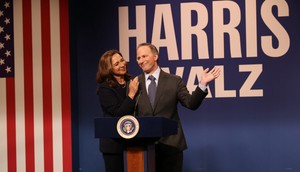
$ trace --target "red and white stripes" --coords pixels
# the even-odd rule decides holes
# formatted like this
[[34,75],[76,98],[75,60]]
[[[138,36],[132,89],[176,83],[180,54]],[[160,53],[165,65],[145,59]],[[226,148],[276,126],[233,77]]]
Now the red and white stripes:
[[13,4],[14,16],[14,38],[15,78],[0,78],[0,172],[63,172],[72,172],[71,123],[70,88],[69,39],[68,12],[68,0],[14,0]]

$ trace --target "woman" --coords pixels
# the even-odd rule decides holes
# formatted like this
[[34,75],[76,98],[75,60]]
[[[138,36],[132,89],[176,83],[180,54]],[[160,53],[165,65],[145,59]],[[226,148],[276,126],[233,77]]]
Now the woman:
[[[123,57],[121,53],[117,50],[112,49],[107,51],[100,57],[99,61],[97,74],[96,79],[99,85],[97,92],[104,116],[105,117],[120,117],[126,115],[133,114],[134,110],[135,102],[135,97],[138,91],[138,86],[139,84],[137,76],[132,81],[127,69],[127,64]],[[104,159],[106,172],[124,172],[123,159],[123,148],[121,143],[116,139],[108,139],[100,138],[100,150],[102,153]]]

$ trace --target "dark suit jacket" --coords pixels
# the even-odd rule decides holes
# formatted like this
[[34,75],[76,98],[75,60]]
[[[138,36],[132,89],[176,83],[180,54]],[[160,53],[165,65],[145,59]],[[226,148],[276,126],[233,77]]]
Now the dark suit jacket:
[[175,75],[169,74],[161,70],[159,77],[156,94],[154,109],[151,105],[147,94],[144,74],[139,75],[140,88],[142,92],[139,98],[137,110],[137,116],[162,116],[174,120],[178,122],[178,134],[161,138],[158,142],[175,147],[181,150],[187,149],[187,145],[179,117],[177,107],[177,103],[179,102],[185,107],[192,110],[196,110],[201,104],[202,100],[206,97],[207,93],[202,91],[198,86],[192,94],[192,96],[187,90],[186,86],[181,77]]
[[[105,117],[120,117],[126,115],[133,114],[135,103],[135,101],[128,97],[127,92],[125,97],[120,94],[119,93],[116,89],[110,87],[105,83],[103,83],[98,86],[99,95],[98,95],[104,118]],[[111,139],[101,138],[100,141],[100,151],[106,153],[121,153],[123,152],[123,148],[122,144],[119,139]],[[125,88],[128,89],[128,87]]]

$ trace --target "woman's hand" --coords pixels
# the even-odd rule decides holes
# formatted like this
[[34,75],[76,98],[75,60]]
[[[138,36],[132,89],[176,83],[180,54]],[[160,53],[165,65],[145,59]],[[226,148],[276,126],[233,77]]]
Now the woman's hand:
[[135,79],[130,80],[129,86],[129,90],[128,95],[131,99],[134,99],[135,96],[138,91],[139,84],[138,77],[133,78]]

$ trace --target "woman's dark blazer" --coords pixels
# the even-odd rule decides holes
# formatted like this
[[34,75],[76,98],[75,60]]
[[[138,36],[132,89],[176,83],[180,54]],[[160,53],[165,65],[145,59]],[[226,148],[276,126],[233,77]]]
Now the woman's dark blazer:
[[139,80],[140,88],[142,93],[139,98],[137,109],[138,110],[136,114],[139,116],[162,116],[174,120],[178,122],[178,134],[160,138],[159,142],[167,145],[175,147],[181,150],[187,149],[187,146],[180,120],[177,107],[178,102],[185,107],[192,110],[196,110],[200,106],[202,101],[208,93],[203,91],[197,86],[195,90],[191,95],[185,85],[181,77],[175,75],[169,74],[161,70],[159,77],[156,94],[154,105],[153,109],[151,105],[147,94],[144,74],[139,75]]
[[[128,82],[126,85],[126,97],[124,97],[117,92],[117,90],[109,86],[104,82],[99,85],[98,90],[98,95],[104,118],[105,117],[121,117],[121,116],[133,114],[135,103],[135,101],[130,98],[127,94],[128,90]],[[111,139],[101,138],[100,141],[100,151],[104,153],[122,153],[123,151],[123,147],[119,139]]]

